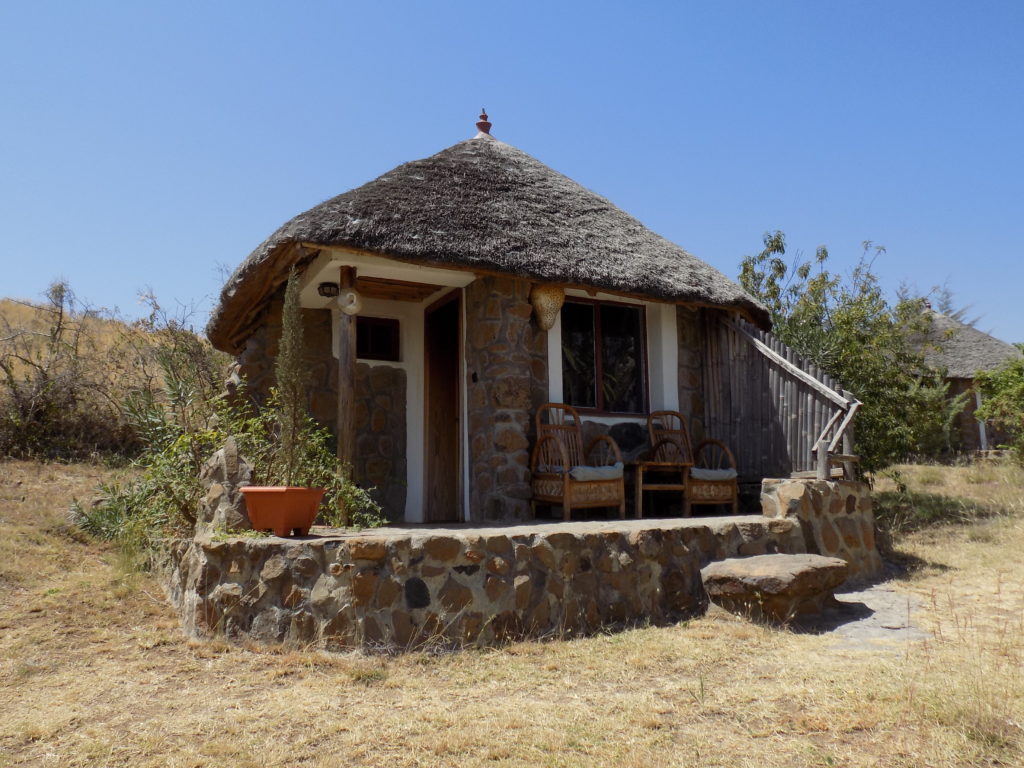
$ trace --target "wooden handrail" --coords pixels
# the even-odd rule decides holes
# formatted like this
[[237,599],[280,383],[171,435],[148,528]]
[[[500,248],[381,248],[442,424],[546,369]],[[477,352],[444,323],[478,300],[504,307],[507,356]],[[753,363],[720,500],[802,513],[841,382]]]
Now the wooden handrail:
[[757,350],[784,369],[788,373],[824,396],[845,410],[850,407],[851,402],[835,391],[776,353],[744,328],[730,320],[725,320],[731,327],[744,336],[754,345]]
[[829,445],[829,452],[834,453],[838,448],[841,440],[848,427],[852,422],[861,404],[859,401],[854,401],[850,407],[845,418],[839,428],[836,435]]
[[817,457],[817,479],[830,479],[832,463],[843,463],[845,475],[852,480],[855,471],[854,465],[859,459],[852,454],[853,449],[852,424],[861,404],[851,393],[845,390],[839,392],[778,353],[745,327],[743,322],[723,317],[723,322],[751,344],[758,352],[786,374],[838,406],[813,445],[812,451]]
[[829,433],[838,420],[844,415],[844,411],[840,408],[832,417],[823,430],[816,441],[814,447],[815,450],[817,450],[818,445],[826,440]]

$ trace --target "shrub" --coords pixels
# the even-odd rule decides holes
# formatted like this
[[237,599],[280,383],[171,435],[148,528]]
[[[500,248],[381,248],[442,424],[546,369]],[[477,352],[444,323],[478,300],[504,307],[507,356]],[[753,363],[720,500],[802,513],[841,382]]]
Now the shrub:
[[139,442],[120,409],[123,391],[119,388],[131,363],[129,353],[117,343],[121,323],[80,303],[66,283],[56,282],[49,287],[44,304],[38,305],[5,300],[0,307],[0,455],[29,458],[76,459],[98,454],[132,455],[139,447]]
[[160,387],[141,389],[128,398],[126,411],[136,432],[144,438],[144,449],[134,463],[142,471],[139,477],[123,484],[103,487],[100,498],[88,506],[77,503],[72,507],[73,520],[86,530],[102,538],[118,540],[129,549],[149,552],[161,537],[191,534],[203,493],[199,475],[206,460],[232,435],[242,455],[252,463],[254,484],[324,487],[323,517],[329,525],[371,527],[387,524],[371,495],[351,482],[349,468],[340,466],[330,446],[330,434],[306,413],[301,358],[301,333],[295,332],[295,324],[300,322],[294,276],[289,281],[291,308],[286,310],[281,354],[276,370],[278,382],[265,406],[248,397],[244,383],[231,398],[222,394],[216,370],[221,358],[206,342],[179,323],[163,323],[152,329],[158,344],[153,355],[161,370]]
[[991,420],[995,426],[1002,428],[1010,435],[1010,446],[1017,461],[1024,465],[1024,357],[1009,362],[997,369],[978,373],[976,383],[982,394],[982,405],[976,414],[981,418]]

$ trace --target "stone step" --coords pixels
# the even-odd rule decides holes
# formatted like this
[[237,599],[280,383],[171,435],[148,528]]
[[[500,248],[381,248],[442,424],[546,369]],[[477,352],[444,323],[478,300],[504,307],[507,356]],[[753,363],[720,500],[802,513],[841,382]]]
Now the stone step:
[[786,622],[798,616],[817,613],[835,603],[834,590],[845,582],[849,569],[847,562],[841,559],[811,554],[771,554],[742,558],[731,558],[710,563],[700,571],[709,600],[727,610],[758,620]]

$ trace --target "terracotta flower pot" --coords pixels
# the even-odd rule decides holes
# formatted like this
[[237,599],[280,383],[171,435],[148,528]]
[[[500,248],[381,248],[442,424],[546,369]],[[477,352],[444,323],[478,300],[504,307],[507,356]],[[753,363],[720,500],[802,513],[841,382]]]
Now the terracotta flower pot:
[[249,520],[254,530],[271,530],[278,536],[287,537],[294,531],[300,536],[306,536],[317,515],[320,502],[325,492],[324,488],[289,487],[279,486],[249,486],[239,488],[245,499]]

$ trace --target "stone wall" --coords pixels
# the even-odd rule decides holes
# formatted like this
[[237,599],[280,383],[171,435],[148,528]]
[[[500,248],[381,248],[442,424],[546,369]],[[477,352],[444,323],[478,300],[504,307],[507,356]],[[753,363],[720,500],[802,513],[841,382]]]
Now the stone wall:
[[390,520],[396,521],[404,518],[407,488],[406,439],[406,373],[404,369],[392,366],[357,363],[355,400],[356,454],[353,464],[353,475],[358,485],[375,488],[372,494]]
[[767,517],[796,519],[801,523],[807,553],[843,558],[849,564],[851,580],[869,579],[882,573],[883,564],[876,548],[872,502],[868,485],[853,481],[823,481],[804,479],[765,479],[762,483],[761,497],[763,513]]
[[[355,416],[357,455],[353,468],[353,477],[362,487],[375,487],[373,495],[391,521],[404,519],[407,486],[406,455],[406,374],[402,368],[358,363],[356,373],[356,389]],[[332,352],[332,316],[329,310],[303,309],[305,363],[310,374],[308,393],[310,414],[334,435],[337,427],[337,397],[338,363]],[[249,393],[263,403],[274,383],[274,366],[280,337],[283,295],[281,291],[271,302],[260,326],[248,340],[238,359],[240,373],[246,380]]]
[[[303,321],[305,361],[310,374],[309,393],[311,413],[319,422],[332,426],[336,421],[337,365],[331,353],[331,315],[329,310],[303,309]],[[283,305],[283,289],[269,302],[259,326],[249,338],[238,357],[238,373],[245,378],[249,394],[264,403],[274,382],[274,368],[281,332],[281,321]]]
[[703,361],[705,344],[704,329],[704,310],[680,305],[677,309],[678,369],[679,405],[680,412],[687,417],[694,449],[705,436],[704,423]]
[[636,622],[667,623],[703,610],[706,599],[698,570],[712,560],[741,555],[802,551],[805,544],[796,520],[753,517],[717,520],[627,521],[616,524],[576,523],[426,533],[396,530],[290,540],[275,538],[194,539],[173,543],[166,575],[167,588],[189,634],[319,646],[324,648],[381,647],[407,648],[433,641],[488,645],[526,637],[567,637]]
[[469,511],[471,520],[521,520],[529,517],[529,450],[533,437],[532,417],[538,407],[547,401],[547,334],[531,319],[532,307],[529,301],[530,282],[511,278],[485,277],[476,280],[465,288],[467,394],[470,443],[470,494]]

